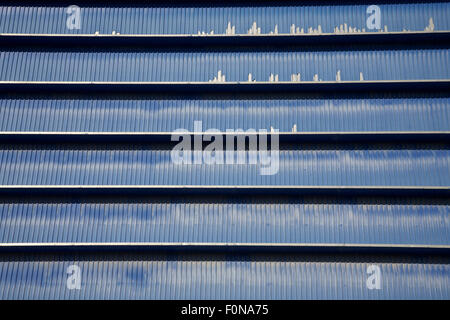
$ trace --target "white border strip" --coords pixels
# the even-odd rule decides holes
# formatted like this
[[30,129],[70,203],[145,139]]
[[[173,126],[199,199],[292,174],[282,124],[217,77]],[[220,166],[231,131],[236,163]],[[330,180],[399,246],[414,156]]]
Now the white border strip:
[[188,246],[197,247],[218,247],[222,248],[235,247],[273,247],[296,248],[353,248],[357,249],[364,248],[383,248],[416,249],[450,249],[450,245],[427,245],[405,244],[364,244],[354,243],[356,244],[342,243],[337,244],[335,243],[238,243],[200,242],[117,242],[82,242],[78,243],[74,242],[36,243],[24,243],[0,243],[0,248],[4,248],[9,247],[13,248],[24,247],[80,247],[108,247],[112,246],[117,247],[128,247],[132,246],[137,247],[184,247]]
[[450,79],[416,79],[412,80],[384,80],[332,81],[299,81],[301,82],[283,81],[274,82],[266,81],[257,81],[253,82],[243,81],[214,82],[206,81],[176,81],[172,82],[168,81],[116,81],[112,82],[108,81],[0,81],[0,85],[224,85],[222,86],[231,85],[252,85],[259,84],[282,85],[293,85],[300,86],[304,84],[326,85],[333,84],[343,85],[348,84],[403,84],[401,83],[409,84],[432,83],[450,83]]
[[[276,133],[267,131],[265,134],[294,135],[298,136],[321,135],[366,135],[431,135],[450,134],[450,131],[339,131],[329,131],[311,132],[307,131],[295,132],[278,132]],[[105,136],[112,135],[131,135],[129,136],[142,135],[153,136],[179,134],[178,132],[128,132],[130,131],[124,132],[117,131],[111,132],[81,132],[72,131],[68,132],[60,131],[0,131],[0,135],[53,135],[57,136],[62,135],[101,135]],[[227,132],[222,132],[221,135],[258,135],[263,133],[255,132],[237,132],[233,133]],[[208,132],[186,132],[187,135],[200,135],[209,134]]]
[[261,190],[282,189],[290,189],[307,190],[311,189],[322,190],[334,189],[339,190],[396,190],[400,189],[405,190],[450,190],[450,186],[344,186],[340,185],[320,186],[294,185],[290,186],[282,185],[267,185],[263,186],[257,185],[244,185],[240,186],[224,185],[0,185],[0,190],[5,189],[14,189],[18,190],[27,189],[45,189],[49,188],[56,189],[99,189],[103,188],[114,189],[183,189],[212,189],[212,188],[236,190],[244,189],[248,189],[252,190],[257,189]]
[[415,31],[375,32],[345,33],[325,33],[315,34],[311,33],[297,34],[284,33],[272,34],[258,34],[254,35],[244,34],[236,34],[232,35],[224,34],[202,35],[194,34],[114,34],[66,34],[52,34],[30,33],[0,33],[0,36],[11,37],[61,37],[74,38],[78,37],[93,38],[173,38],[243,38],[266,37],[275,37],[273,38],[281,37],[304,38],[330,36],[359,36],[390,35],[431,35],[436,34],[438,35],[450,33],[450,30],[424,31],[419,30]]

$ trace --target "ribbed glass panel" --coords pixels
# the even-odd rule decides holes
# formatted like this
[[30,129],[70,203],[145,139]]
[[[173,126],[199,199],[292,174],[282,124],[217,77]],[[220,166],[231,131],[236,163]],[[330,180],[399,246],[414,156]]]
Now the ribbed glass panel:
[[[235,27],[236,34],[246,34],[254,22],[261,28],[260,33],[268,33],[274,31],[277,24],[279,33],[290,33],[291,24],[307,32],[310,27],[316,29],[321,26],[322,32],[334,32],[334,28],[345,24],[349,27],[368,30],[365,22],[369,16],[366,12],[368,5],[349,5],[337,6],[299,6],[237,7],[193,7],[117,8],[81,7],[81,29],[68,29],[65,24],[69,16],[66,7],[0,7],[0,32],[5,33],[81,34],[93,34],[97,31],[102,34],[110,34],[114,31],[123,34],[197,34],[201,32],[220,34],[225,34],[228,23]],[[403,31],[404,29],[414,31],[422,31],[429,25],[429,19],[433,18],[435,30],[450,30],[450,5],[446,3],[432,3],[424,4],[381,4],[381,28],[388,27],[388,31]]]
[[[16,146],[0,149],[0,183],[6,185],[266,185],[371,186],[449,186],[450,176],[450,152],[447,148],[439,150],[415,149],[397,150],[391,147],[384,149],[380,148],[365,150],[320,150],[320,148],[308,150],[280,150],[278,160],[274,153],[271,159],[258,156],[256,160],[257,164],[251,164],[248,152],[244,152],[245,164],[237,164],[238,158],[237,152],[232,152],[234,164],[230,164],[231,158],[224,158],[223,164],[210,164],[203,157],[200,165],[174,162],[170,150],[158,150],[141,147],[121,146],[115,149],[111,147],[84,147],[60,148],[53,146],[44,148],[37,146],[33,148]],[[274,175],[263,175],[261,169],[270,167]],[[195,160],[191,153],[191,163]]]
[[[434,142],[417,144],[392,141],[384,144],[367,142],[283,144],[279,154],[251,165],[246,152],[243,164],[231,164],[229,156],[223,164],[175,164],[171,156],[172,145],[165,143],[83,143],[63,137],[67,143],[54,143],[34,140],[24,144],[9,141],[0,146],[0,186],[26,185],[14,196],[0,198],[0,299],[450,299],[450,266],[446,246],[450,245],[449,199],[421,197],[417,188],[417,198],[396,198],[367,193],[365,199],[341,195],[314,197],[272,195],[269,191],[278,186],[372,186],[385,187],[450,187],[450,145]],[[265,92],[260,95],[203,93],[183,97],[172,95],[84,93],[59,92],[54,95],[1,94],[0,103],[0,131],[117,132],[166,132],[181,128],[193,132],[195,120],[202,121],[202,129],[279,129],[283,132],[304,131],[450,131],[449,97],[440,93],[415,94],[410,87],[400,94],[368,93],[285,94]],[[218,76],[219,69],[228,82],[253,80],[268,81],[271,73],[281,81],[291,81],[300,72],[302,81],[337,81],[341,81],[382,80],[450,80],[450,50],[445,42],[417,49],[420,44],[363,45],[285,46],[272,43],[258,47],[142,47],[80,46],[66,42],[64,48],[54,42],[45,47],[26,48],[26,43],[3,48],[0,54],[0,81],[163,82],[206,82]],[[255,21],[257,33],[268,34],[277,27],[279,34],[290,34],[292,25],[305,33],[334,32],[335,27],[366,29],[367,5],[254,6],[128,7],[82,7],[80,29],[68,29],[66,7],[0,7],[0,33],[65,34],[196,35],[200,32],[224,34],[229,22],[237,34],[247,34]],[[140,242],[314,244],[334,245],[375,244],[373,255],[359,251],[309,254],[291,251],[275,254],[262,245],[259,251],[196,252],[176,251],[129,251],[129,247],[61,252],[29,246],[33,243]],[[139,196],[118,186],[116,195],[67,196],[59,194],[27,198],[28,185],[88,186],[154,185],[158,191],[165,186],[207,186],[266,186],[258,196],[240,195],[219,196],[214,188],[209,195],[153,195]],[[450,31],[450,3],[380,4],[382,31]],[[81,272],[81,290],[68,290],[68,266],[77,265]],[[368,290],[368,266],[377,265],[381,272],[381,290]],[[16,243],[29,243],[20,253],[8,251]],[[405,250],[405,245],[425,245],[420,253]],[[389,245],[401,245],[394,257],[388,254]],[[426,245],[442,246],[439,254]],[[193,37],[182,37],[187,45]],[[315,37],[303,37],[304,42]]]
[[0,131],[48,131],[71,132],[169,132],[182,128],[193,132],[194,121],[202,121],[203,130],[215,128],[224,131],[228,129],[265,129],[276,128],[283,132],[290,132],[295,124],[298,132],[307,131],[450,131],[450,98],[404,98],[382,97],[370,99],[293,99],[289,98],[273,99],[241,99],[237,98],[201,99],[184,98],[174,99],[152,99],[139,97],[129,98],[101,98],[93,97],[57,99],[0,99]]
[[361,71],[365,80],[408,80],[431,79],[450,79],[450,49],[425,49],[418,50],[341,51],[298,52],[294,51],[282,52],[247,52],[243,51],[229,52],[78,52],[68,51],[64,52],[42,51],[18,52],[6,51],[0,52],[0,80],[7,81],[127,81],[134,82],[157,81],[169,82],[192,81],[208,81],[217,76],[220,69],[225,76],[226,81],[248,81],[250,72],[253,80],[268,81],[271,74],[279,74],[279,81],[291,81],[291,75],[300,73],[302,81],[313,81],[314,74],[318,74],[318,80],[335,81],[339,69],[341,81],[359,81]]
[[[366,258],[364,262],[343,261],[339,256],[332,256],[320,261],[297,260],[285,257],[266,261],[245,256],[238,259],[221,259],[217,260],[210,256],[198,257],[192,260],[174,257],[161,256],[149,259],[138,255],[130,258],[119,256],[106,258],[98,257],[67,257],[63,259],[58,257],[47,257],[37,260],[26,258],[3,258],[0,262],[0,299],[7,299],[450,299],[450,266],[424,258],[420,262],[400,261],[380,261],[376,258]],[[379,266],[381,274],[381,290],[369,290],[366,285],[368,277],[367,271],[370,265]],[[68,267],[74,264],[80,268],[81,282],[81,290],[69,290],[67,286],[68,278]]]
[[159,202],[90,201],[64,202],[53,201],[29,202],[10,202],[3,200],[0,204],[0,242],[7,243],[38,242],[176,242],[265,243],[382,244],[450,245],[450,208],[449,204],[404,203],[380,199],[374,203],[356,202],[326,203],[318,201],[294,200],[287,202],[273,202],[231,201],[223,203],[206,200],[202,202],[187,202],[183,201]]

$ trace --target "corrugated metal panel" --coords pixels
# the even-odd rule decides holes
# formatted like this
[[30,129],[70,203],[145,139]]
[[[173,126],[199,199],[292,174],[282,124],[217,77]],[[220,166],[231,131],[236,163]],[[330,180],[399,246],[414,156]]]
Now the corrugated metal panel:
[[450,120],[450,99],[445,97],[405,98],[382,96],[377,98],[333,99],[318,98],[306,99],[302,98],[296,99],[283,98],[279,99],[240,99],[236,97],[231,99],[153,98],[132,97],[110,99],[93,96],[69,98],[16,98],[0,100],[0,131],[39,131],[74,132],[169,132],[181,128],[193,131],[194,121],[202,121],[203,130],[214,128],[223,131],[232,128],[239,128],[246,130],[252,128],[277,128],[282,132],[290,132],[295,123],[298,131],[438,131],[447,131]]
[[435,150],[417,149],[407,146],[404,151],[390,148],[378,150],[319,150],[279,150],[279,171],[272,175],[261,175],[260,168],[269,166],[261,163],[270,163],[276,171],[277,166],[276,158],[264,159],[256,164],[249,164],[249,152],[245,152],[245,164],[237,164],[238,152],[233,152],[234,164],[204,164],[177,164],[172,161],[171,150],[158,150],[138,146],[134,148],[128,145],[117,148],[93,146],[89,147],[61,148],[56,145],[44,148],[42,146],[28,147],[14,146],[3,146],[0,150],[0,183],[6,185],[196,185],[297,185],[390,186],[448,186],[450,179],[450,152],[444,144],[441,149]]
[[335,203],[328,203],[318,199],[301,199],[297,198],[286,201],[254,201],[233,199],[223,202],[205,199],[199,202],[185,202],[189,199],[172,199],[162,202],[137,201],[129,202],[100,199],[93,200],[81,199],[75,202],[43,200],[23,203],[15,201],[1,200],[0,205],[0,242],[5,243],[122,242],[191,242],[230,243],[275,243],[388,244],[447,245],[450,241],[450,205],[443,203],[436,203],[424,200],[419,201],[409,200],[405,203],[387,199],[380,199],[376,202],[335,199]]
[[[159,50],[144,37],[141,42],[114,36],[114,41],[76,43],[83,37],[54,37],[50,34],[136,34],[197,34],[198,30],[222,35],[230,21],[238,34],[246,34],[254,20],[265,35],[277,25],[279,33],[289,34],[291,23],[303,29],[320,27],[325,34],[341,24],[362,29],[366,23],[366,5],[226,6],[111,7],[96,7],[82,7],[82,29],[67,30],[65,8],[56,6],[28,7],[0,7],[0,33],[42,33],[48,36],[6,38],[0,59],[0,139],[0,298],[17,299],[171,298],[180,299],[378,299],[446,299],[450,297],[449,231],[450,149],[446,139],[450,130],[448,83],[436,81],[450,79],[449,37],[444,32],[440,43],[432,45],[433,32],[419,32],[414,43],[393,41],[402,35],[379,32],[383,37],[366,37],[363,45],[348,37],[346,46],[337,46],[330,34],[318,42],[305,36],[301,47],[288,36],[280,43],[268,36],[247,46],[245,37],[235,43],[218,36],[210,45],[198,42],[184,46],[192,37],[186,36],[182,46],[169,41]],[[338,141],[330,134],[318,141],[286,140],[281,143],[279,172],[272,176],[261,175],[259,165],[175,165],[170,158],[171,145],[167,139],[133,141],[133,135],[114,135],[119,132],[163,133],[180,128],[192,131],[195,120],[202,120],[203,129],[268,129],[272,127],[288,133],[295,124],[299,133],[307,131],[317,136],[326,131],[361,131]],[[424,30],[432,17],[436,30],[450,30],[450,3],[381,4],[382,22],[391,31]],[[312,78],[315,74],[332,85],[321,94],[301,91],[300,86],[292,86],[290,94],[270,88],[273,83],[261,84],[260,96],[244,94],[240,83],[230,95],[220,93],[215,83],[196,87],[196,94],[174,95],[175,82],[200,82],[212,79],[220,69],[230,81],[247,81],[249,72],[257,82],[268,81],[271,73],[279,75],[279,90],[288,90],[292,73],[298,73],[311,91],[321,88]],[[81,290],[67,289],[67,266],[77,264],[83,273]],[[382,290],[367,289],[368,267],[373,264],[381,268]],[[164,82],[166,94],[132,91],[141,82]],[[109,137],[96,140],[90,136],[85,140],[69,132],[110,132]],[[397,139],[375,138],[368,131],[411,131],[399,133]],[[426,80],[430,82],[375,85],[367,80]],[[25,83],[21,90],[15,81],[55,81],[57,86]],[[57,131],[59,136],[44,137],[35,131]],[[96,82],[121,82],[111,87],[92,84]],[[365,84],[360,92],[346,81]],[[341,70],[342,87],[337,86],[336,71]],[[305,245],[304,249],[290,251],[286,248]],[[32,90],[46,89],[45,96]],[[230,192],[221,199],[218,192]],[[84,81],[77,88],[73,81]]]
[[[3,257],[0,262],[0,298],[5,299],[177,299],[426,299],[446,299],[450,296],[449,267],[448,261],[442,261],[425,257],[417,261],[397,261],[390,258],[381,261],[376,257],[369,257],[360,262],[349,259],[343,262],[339,256],[330,257],[331,260],[314,261],[314,258],[303,257],[303,260],[267,257],[265,262],[247,255],[236,259],[219,259],[209,256],[201,256],[194,259],[170,256],[143,257],[138,255],[130,257],[118,256],[111,257],[70,257],[52,256],[35,259],[28,257]],[[366,289],[367,268],[374,263],[381,268],[381,290],[370,290]],[[81,290],[67,290],[67,268],[74,263],[81,268]]]
[[[83,24],[81,30],[70,30],[65,27],[67,18],[66,7],[0,7],[0,33],[35,33],[64,34],[71,33],[92,34],[98,31],[104,34],[110,34],[114,31],[124,34],[196,34],[200,31],[210,33],[212,29],[215,34],[224,34],[229,21],[234,26],[237,34],[246,34],[255,21],[261,29],[261,33],[269,33],[278,25],[278,33],[290,33],[290,28],[293,23],[307,32],[309,27],[317,29],[320,24],[323,32],[333,32],[335,27],[346,23],[349,27],[361,29],[366,28],[367,8],[372,2],[366,5],[324,6],[295,6],[239,7],[205,7],[126,8],[121,7],[109,8],[99,8],[92,4],[81,9]],[[414,4],[379,4],[383,17],[382,24],[389,27],[388,31],[417,30],[423,31],[428,24],[430,17],[434,18],[435,30],[450,30],[450,5],[445,3]]]
[[450,64],[450,49],[424,49],[418,50],[340,51],[300,52],[289,51],[245,52],[170,52],[70,52],[34,51],[26,52],[4,51],[0,53],[0,80],[31,81],[158,81],[170,82],[191,81],[210,81],[217,75],[220,69],[226,77],[226,81],[248,81],[249,72],[255,81],[269,81],[270,73],[279,74],[279,81],[291,81],[291,75],[300,73],[303,80],[312,81],[315,74],[323,81],[336,81],[336,73],[340,69],[342,81],[359,81],[361,71],[365,80],[393,80],[450,79],[450,69],[441,67]]

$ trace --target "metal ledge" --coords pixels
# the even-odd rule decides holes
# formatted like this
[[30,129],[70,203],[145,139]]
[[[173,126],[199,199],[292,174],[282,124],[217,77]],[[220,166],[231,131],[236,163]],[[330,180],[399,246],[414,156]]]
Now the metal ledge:
[[337,91],[344,92],[373,91],[392,91],[401,90],[405,91],[440,90],[450,91],[450,79],[433,79],[425,80],[386,80],[364,81],[310,81],[292,82],[288,81],[270,82],[266,81],[254,82],[248,82],[244,81],[219,83],[205,82],[130,82],[123,81],[117,82],[87,81],[0,81],[0,92],[100,92],[185,92],[189,93],[196,92],[316,92],[333,92]]
[[[340,132],[286,132],[272,133],[269,131],[266,133],[270,142],[272,135],[278,135],[280,143],[287,142],[323,142],[327,143],[342,142],[443,142],[445,143],[450,141],[450,131],[394,131]],[[30,132],[12,132],[0,132],[0,143],[57,143],[62,142],[75,143],[119,142],[148,143],[155,142],[171,142],[171,138],[173,134],[179,135],[179,133],[169,132]],[[224,137],[229,136],[251,136],[264,134],[265,133],[238,132],[234,133],[224,132],[219,133]],[[203,132],[189,132],[185,134],[189,136],[207,135],[209,133]]]
[[216,253],[239,252],[247,252],[256,253],[260,252],[271,253],[291,252],[306,253],[394,253],[439,254],[450,254],[450,245],[420,245],[398,244],[360,244],[338,243],[221,243],[199,242],[106,242],[96,242],[84,243],[68,242],[66,243],[0,243],[0,252],[25,252],[29,251],[36,252],[63,251],[93,251],[97,252],[104,251],[134,251],[165,252],[175,251],[176,252],[212,252]]
[[450,196],[450,186],[310,186],[244,185],[240,186],[222,185],[0,185],[0,196],[12,196],[19,195],[23,196],[40,195],[56,195],[61,196],[84,195],[194,195],[207,195],[211,194],[230,195],[258,195],[262,194],[279,195],[308,195],[319,196],[323,195],[344,196],[401,196],[446,197]]
[[94,46],[123,45],[156,46],[186,46],[209,45],[244,46],[251,45],[278,45],[333,44],[400,44],[412,44],[419,42],[435,43],[450,40],[450,30],[429,32],[425,31],[385,32],[343,33],[297,34],[262,34],[258,35],[238,34],[234,35],[218,34],[211,35],[181,34],[121,34],[117,35],[107,34],[40,34],[0,33],[0,43],[11,45],[40,45],[75,46],[86,45]]

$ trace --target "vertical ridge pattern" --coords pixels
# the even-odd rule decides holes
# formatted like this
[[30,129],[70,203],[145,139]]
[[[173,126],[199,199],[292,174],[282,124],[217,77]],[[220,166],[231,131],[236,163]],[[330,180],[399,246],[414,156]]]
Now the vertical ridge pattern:
[[[447,250],[436,251],[424,248],[425,254],[404,250],[391,257],[386,250],[369,254],[293,253],[187,253],[130,252],[124,247],[122,251],[44,252],[0,252],[0,299],[450,299],[450,267]],[[242,195],[223,197],[215,193],[209,198],[149,195],[145,198],[123,193],[115,197],[65,196],[0,199],[0,242],[10,244],[21,242],[166,242],[378,244],[427,245],[449,246],[449,199],[424,197],[395,199],[372,194],[364,198],[318,196],[319,201],[294,196],[263,194],[250,199]],[[170,144],[77,143],[29,144],[6,142],[0,146],[0,185],[126,185],[319,186],[373,186],[450,187],[450,149],[448,143],[408,144],[392,142],[384,144],[334,143],[283,145],[278,158],[270,159],[277,172],[269,177],[261,174],[261,165],[245,164],[174,164]],[[295,124],[299,131],[450,131],[448,92],[416,94],[409,88],[400,94],[334,95],[287,95],[282,99],[265,92],[262,96],[197,94],[196,98],[162,95],[73,94],[69,92],[34,96],[3,93],[0,98],[0,131],[57,131],[162,132],[183,128],[192,132],[195,119],[203,121],[203,129],[278,129],[288,133]],[[78,43],[29,48],[23,43],[0,50],[0,81],[199,82],[212,80],[220,69],[228,81],[248,81],[249,72],[255,81],[268,81],[271,74],[278,75],[280,81],[291,81],[292,74],[300,73],[302,81],[336,81],[348,81],[375,80],[450,80],[450,51],[446,42],[417,49],[416,45],[333,47],[332,42],[325,46],[283,47],[268,43],[267,47],[200,48],[110,47],[78,47]],[[360,29],[366,28],[367,5],[252,6],[131,7],[81,7],[81,29],[69,30],[66,25],[68,15],[64,6],[0,7],[0,33],[67,34],[135,34],[190,35],[202,32],[224,34],[229,21],[238,34],[247,34],[254,21],[264,35],[278,27],[278,33],[289,34],[292,23],[300,29],[319,28],[328,33],[341,24]],[[381,28],[390,31],[422,31],[433,22],[435,31],[450,31],[450,3],[381,4]],[[381,290],[372,290],[367,286],[368,266],[380,267]],[[81,268],[81,290],[69,290],[68,284],[71,264]]]
[[[211,260],[208,256],[198,260],[180,260],[161,257],[148,261],[138,256],[131,259],[117,257],[113,260],[105,260],[98,258],[94,261],[79,260],[75,257],[71,259],[59,259],[55,257],[48,260],[0,260],[0,299],[191,299],[257,299],[449,299],[450,290],[448,274],[450,270],[449,264],[430,263],[392,262],[382,263],[374,261],[382,273],[381,290],[367,290],[366,283],[368,277],[366,270],[374,262],[370,260],[363,262],[344,262],[340,261],[308,262],[291,260],[271,261],[260,261],[245,257],[239,260],[223,261]],[[67,290],[67,268],[73,264],[79,266],[81,271],[81,290]]]
[[[234,26],[237,34],[247,34],[254,21],[261,29],[261,33],[267,34],[274,30],[277,24],[279,33],[290,33],[290,28],[292,24],[307,32],[309,27],[317,29],[320,24],[323,32],[334,32],[334,28],[344,24],[361,30],[365,28],[369,31],[366,26],[366,21],[369,16],[366,12],[368,5],[304,6],[232,7],[210,7],[124,8],[81,7],[81,29],[68,29],[65,22],[69,16],[66,12],[66,7],[0,7],[0,33],[7,33],[76,34],[93,34],[98,31],[102,34],[110,34],[114,31],[124,34],[196,34],[200,32],[219,34],[224,34],[229,21]],[[379,4],[382,15],[382,30],[387,25],[389,31],[403,31],[403,29],[414,31],[423,31],[428,24],[431,17],[434,21],[435,30],[450,30],[450,23],[448,19],[450,12],[450,3],[418,3],[416,4]]]
[[224,131],[228,129],[264,129],[277,128],[282,132],[290,132],[295,123],[298,131],[443,131],[449,130],[450,116],[450,99],[437,97],[421,98],[406,98],[384,97],[365,99],[276,99],[203,99],[179,98],[145,99],[138,97],[123,99],[102,99],[95,96],[80,98],[50,99],[26,98],[10,99],[6,98],[0,99],[0,131],[43,131],[76,132],[170,132],[180,128],[193,131],[194,121],[202,121],[203,130],[215,128]]
[[86,81],[131,82],[206,82],[216,77],[220,69],[226,76],[226,81],[248,81],[248,74],[252,73],[252,79],[259,81],[269,81],[270,73],[279,74],[279,81],[291,81],[291,75],[301,73],[303,80],[312,81],[315,74],[323,81],[336,81],[336,73],[341,70],[341,81],[359,81],[361,71],[364,75],[364,80],[410,80],[433,79],[450,79],[450,68],[442,67],[450,65],[449,49],[424,49],[418,50],[341,51],[279,52],[268,51],[264,52],[176,52],[171,51],[161,52],[135,52],[43,51],[4,51],[0,53],[0,81]]
[[302,202],[298,201],[275,203],[253,203],[249,202],[225,203],[146,202],[86,203],[82,201],[71,203],[60,202],[10,203],[4,201],[0,203],[0,242],[6,243],[75,242],[214,242],[227,243],[274,243],[389,244],[448,245],[450,241],[449,205],[419,204],[395,204],[381,201],[377,204],[362,204],[345,203],[335,204]]
[[[45,149],[15,146],[0,149],[0,183],[4,185],[225,185],[261,185],[360,186],[448,186],[450,179],[449,163],[450,159],[450,152],[447,148],[440,150],[397,150],[393,149],[373,150],[279,150],[279,161],[274,154],[270,160],[262,159],[259,153],[257,164],[250,164],[249,152],[245,152],[245,164],[237,164],[238,152],[233,152],[234,164],[207,163],[202,160],[202,165],[186,164],[179,164],[172,161],[172,152],[168,150],[154,150],[143,147],[127,147],[96,149],[77,148],[69,149],[52,146]],[[274,170],[274,175],[261,175],[261,168],[266,168],[270,165]],[[270,161],[268,165],[262,165],[263,161]],[[194,160],[191,152],[191,161]]]

